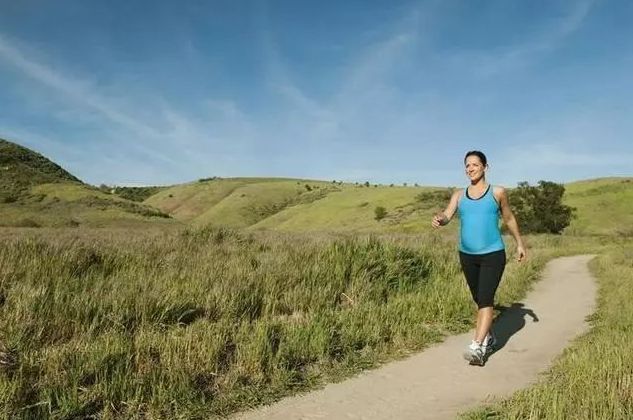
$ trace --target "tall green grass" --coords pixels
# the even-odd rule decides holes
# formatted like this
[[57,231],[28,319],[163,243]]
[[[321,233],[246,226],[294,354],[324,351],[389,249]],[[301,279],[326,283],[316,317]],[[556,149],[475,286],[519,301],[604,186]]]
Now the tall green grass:
[[[62,230],[4,231],[0,245],[0,414],[4,418],[61,418],[100,417],[201,418],[225,414],[336,380],[423,347],[451,333],[468,330],[473,322],[473,308],[459,269],[453,242],[438,236],[366,236],[290,235],[210,229],[163,233],[72,229]],[[563,238],[532,238],[538,246],[529,264],[510,264],[499,294],[500,303],[507,303],[523,294],[545,261],[548,249]]]
[[592,329],[573,343],[563,354],[544,378],[535,386],[519,392],[512,397],[498,404],[480,409],[463,416],[469,419],[633,419],[633,284],[633,243],[614,239],[611,246],[607,248],[592,262],[591,267],[598,280],[599,287],[598,310],[591,318]]

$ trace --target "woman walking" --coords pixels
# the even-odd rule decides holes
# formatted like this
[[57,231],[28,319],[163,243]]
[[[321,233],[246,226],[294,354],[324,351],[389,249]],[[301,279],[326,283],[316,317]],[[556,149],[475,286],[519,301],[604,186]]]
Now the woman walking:
[[491,330],[494,297],[502,276],[506,262],[505,247],[499,227],[499,213],[517,244],[517,261],[523,261],[527,255],[516,220],[510,208],[504,187],[488,185],[485,176],[488,166],[486,157],[481,151],[469,151],[464,158],[465,172],[471,184],[454,192],[446,209],[433,217],[431,225],[435,228],[448,224],[458,210],[460,222],[460,233],[459,254],[461,266],[474,301],[478,306],[475,336],[463,355],[471,364],[484,365],[488,355],[494,350],[495,340]]

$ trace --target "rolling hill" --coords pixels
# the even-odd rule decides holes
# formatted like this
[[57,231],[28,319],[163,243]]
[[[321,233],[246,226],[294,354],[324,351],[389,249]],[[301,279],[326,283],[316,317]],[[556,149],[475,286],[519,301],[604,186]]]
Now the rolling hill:
[[174,223],[168,215],[145,204],[138,203],[110,194],[105,193],[96,188],[84,183],[57,164],[36,152],[7,140],[0,139],[0,225],[29,227],[50,226],[54,227],[87,225],[92,226],[128,226],[149,223]]
[[[369,185],[294,179],[256,178],[234,178],[224,179],[216,178],[210,180],[174,186],[150,197],[145,202],[185,222],[197,225],[208,225],[238,228],[296,231],[417,231],[428,229],[431,215],[445,205],[445,200],[440,196],[427,200],[425,195],[432,191],[446,192],[446,188]],[[375,219],[375,209],[380,206],[386,208],[387,216],[379,221]]]
[[620,178],[604,178],[574,182],[565,185],[566,189],[564,200],[566,204],[576,208],[576,217],[565,232],[569,234],[584,234],[603,235],[616,234],[633,237],[633,178],[622,177]]
[[[38,153],[0,138],[0,226],[126,226],[150,223],[221,227],[302,232],[332,231],[341,232],[424,232],[430,230],[430,217],[447,203],[450,189],[435,187],[374,185],[287,178],[208,178],[189,183],[166,187],[118,188],[112,191],[97,188],[83,183],[76,177]],[[564,203],[576,208],[576,217],[564,233],[600,235],[610,234],[633,235],[633,178],[601,178],[567,183]],[[386,209],[386,216],[379,221],[374,217],[377,206]],[[457,228],[454,222],[444,232],[452,235]]]
[[[344,232],[424,232],[430,229],[429,221],[432,214],[443,208],[448,201],[447,188],[371,185],[290,179],[258,178],[236,178],[224,179],[216,178],[200,182],[172,186],[149,198],[145,202],[170,214],[175,218],[196,225],[207,225],[260,230],[266,229],[301,232],[331,231]],[[576,208],[576,217],[565,233],[600,235],[618,233],[630,236],[633,224],[633,178],[602,178],[566,183],[565,203]],[[387,216],[379,221],[375,219],[375,210],[379,205],[387,210]],[[451,224],[448,229],[451,233],[457,224]]]

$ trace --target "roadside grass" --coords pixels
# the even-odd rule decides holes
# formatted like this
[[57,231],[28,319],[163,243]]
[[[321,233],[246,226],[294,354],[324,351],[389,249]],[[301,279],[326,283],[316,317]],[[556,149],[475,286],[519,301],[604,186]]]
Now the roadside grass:
[[590,267],[598,280],[599,291],[597,312],[589,318],[592,326],[589,332],[575,340],[556,361],[548,373],[534,386],[516,393],[507,400],[463,414],[462,418],[471,420],[492,419],[633,419],[633,303],[633,245],[631,241],[614,238],[609,246],[603,247],[598,257],[591,262]]
[[[225,415],[342,378],[418,350],[451,334],[471,329],[474,311],[457,263],[454,241],[439,235],[394,235],[292,234],[191,228],[176,232],[78,229],[1,230],[0,239],[0,416],[7,418],[67,418],[90,417],[205,418]],[[533,251],[529,262],[520,265],[511,260],[499,293],[499,303],[508,304],[524,295],[548,259],[563,252],[576,253],[596,242],[575,238],[572,243],[564,237],[539,236],[527,238]]]

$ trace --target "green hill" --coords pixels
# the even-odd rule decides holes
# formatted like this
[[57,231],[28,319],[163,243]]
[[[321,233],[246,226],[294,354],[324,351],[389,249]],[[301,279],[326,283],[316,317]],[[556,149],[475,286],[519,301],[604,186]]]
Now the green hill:
[[19,226],[28,227],[51,226],[57,227],[86,225],[91,226],[127,226],[150,223],[173,223],[169,216],[157,209],[100,191],[96,188],[85,184],[55,163],[36,152],[0,138],[0,226]]
[[152,196],[144,202],[170,214],[177,219],[197,225],[209,225],[241,228],[250,226],[289,207],[321,199],[330,193],[340,190],[340,185],[321,181],[316,181],[280,178],[231,178],[225,179],[215,178],[171,187]]
[[576,217],[565,232],[571,234],[596,234],[600,235],[617,234],[628,236],[633,236],[633,178],[601,178],[590,180],[580,181],[567,184],[564,199],[565,203],[577,209]]
[[31,150],[0,138],[0,203],[6,203],[15,202],[33,186],[48,183],[55,183],[64,182],[81,184],[81,181],[66,171],[58,165],[39,154]]
[[[378,232],[422,232],[430,230],[430,217],[448,203],[447,188],[387,186],[282,178],[210,178],[171,187],[153,187],[100,189],[84,184],[77,178],[41,155],[19,145],[0,139],[0,225],[74,226],[80,224],[94,226],[125,225],[149,222],[170,222],[167,216],[186,224],[305,232],[329,231]],[[603,178],[566,184],[565,203],[576,208],[576,217],[565,234],[633,234],[633,178]],[[377,206],[386,209],[386,217],[376,221],[375,213]],[[452,234],[456,228],[454,223],[442,232]]]
[[[291,179],[259,178],[236,178],[216,179],[174,186],[152,196],[144,202],[165,212],[182,221],[196,225],[206,225],[256,229],[268,229],[294,231],[421,231],[429,229],[431,215],[445,206],[447,201],[445,196],[423,195],[431,191],[447,191],[443,188],[382,186],[375,185],[367,186],[347,183]],[[387,210],[387,216],[379,221],[375,219],[375,210],[379,205]]]
[[[222,179],[215,179],[175,186],[166,189],[150,197],[145,202],[184,222],[199,225],[225,226],[239,228],[310,232],[324,231],[387,232],[424,232],[430,229],[430,217],[445,206],[448,201],[445,188],[386,186],[372,186],[291,179],[257,178],[240,178]],[[633,225],[633,178],[604,178],[570,183],[566,185],[565,203],[577,208],[576,216],[566,234],[604,234],[619,233],[627,234]],[[387,216],[379,221],[375,219],[375,210],[378,206],[386,208]],[[452,234],[457,224],[453,223],[445,232]]]

